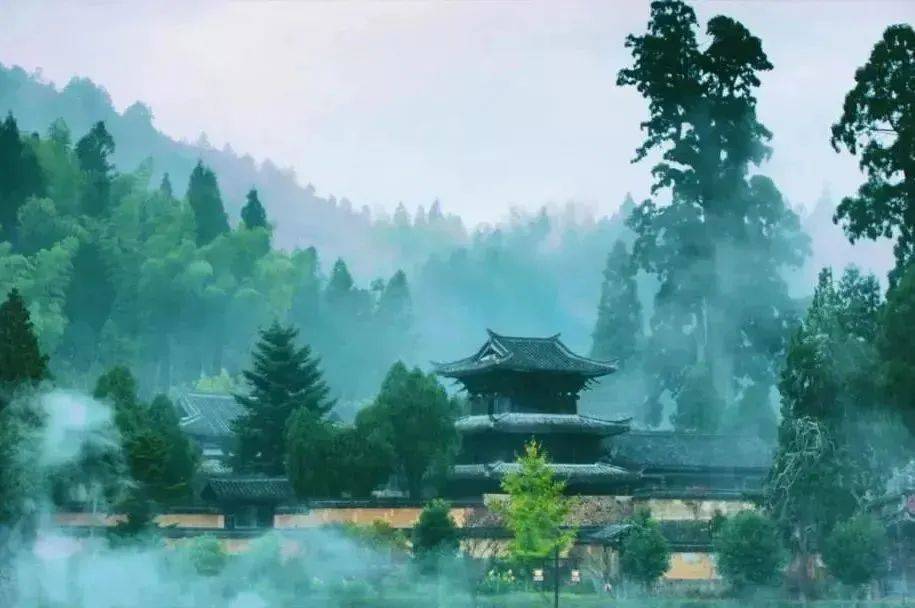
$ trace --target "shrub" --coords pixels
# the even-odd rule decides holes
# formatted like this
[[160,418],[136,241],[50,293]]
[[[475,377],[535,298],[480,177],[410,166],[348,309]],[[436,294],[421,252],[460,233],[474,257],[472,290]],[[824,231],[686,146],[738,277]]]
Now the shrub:
[[887,540],[884,526],[870,515],[857,515],[836,525],[824,544],[822,557],[833,576],[844,584],[851,586],[860,586],[870,582],[886,571],[887,561]]
[[773,522],[758,512],[745,510],[722,522],[714,539],[714,548],[717,555],[719,572],[738,591],[754,585],[769,585],[777,581],[784,561],[784,553],[781,546],[777,528]]
[[627,533],[621,545],[620,566],[623,575],[627,578],[638,582],[647,587],[654,583],[670,566],[670,552],[668,544],[661,532],[658,523],[651,518],[649,511],[640,511],[631,521],[632,527]]

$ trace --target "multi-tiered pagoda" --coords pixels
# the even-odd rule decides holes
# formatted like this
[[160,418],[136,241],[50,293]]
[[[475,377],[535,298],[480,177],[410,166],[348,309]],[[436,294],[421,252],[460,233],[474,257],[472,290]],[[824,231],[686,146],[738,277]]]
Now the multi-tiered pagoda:
[[548,452],[556,475],[566,480],[568,491],[593,494],[612,492],[635,481],[637,475],[603,459],[603,439],[628,431],[628,420],[610,421],[578,414],[578,394],[598,378],[616,371],[612,364],[587,358],[573,353],[561,341],[558,334],[547,338],[508,337],[489,330],[489,339],[473,356],[449,363],[435,364],[436,373],[461,382],[469,397],[470,414],[457,420],[456,426],[462,437],[462,447],[452,474],[451,493],[456,496],[478,496],[482,493],[499,491],[501,477],[519,466],[514,462],[528,440],[535,438]]

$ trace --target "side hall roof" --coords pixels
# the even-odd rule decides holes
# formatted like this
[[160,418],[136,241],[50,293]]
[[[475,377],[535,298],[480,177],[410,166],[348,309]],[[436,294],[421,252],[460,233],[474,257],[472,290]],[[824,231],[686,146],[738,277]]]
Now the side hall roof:
[[183,431],[189,435],[202,439],[219,440],[233,437],[232,422],[243,414],[244,410],[232,395],[224,394],[196,393],[184,393],[176,401],[182,415],[179,424]]

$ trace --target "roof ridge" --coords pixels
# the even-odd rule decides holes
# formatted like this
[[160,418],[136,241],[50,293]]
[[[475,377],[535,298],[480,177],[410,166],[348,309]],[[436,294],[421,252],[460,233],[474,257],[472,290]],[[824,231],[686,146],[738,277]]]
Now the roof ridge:
[[491,338],[500,338],[512,340],[543,341],[558,341],[561,335],[561,331],[549,336],[525,336],[500,334],[489,328],[487,328],[487,332]]

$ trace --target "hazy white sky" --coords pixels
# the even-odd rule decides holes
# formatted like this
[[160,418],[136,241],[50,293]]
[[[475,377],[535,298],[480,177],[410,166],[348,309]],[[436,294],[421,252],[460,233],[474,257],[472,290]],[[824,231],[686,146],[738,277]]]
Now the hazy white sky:
[[[0,0],[0,62],[40,70],[61,87],[73,75],[87,76],[106,87],[119,110],[140,99],[152,107],[156,126],[172,136],[194,140],[203,130],[216,147],[229,141],[235,150],[295,167],[302,181],[359,204],[391,206],[400,200],[411,207],[437,198],[472,221],[497,219],[512,203],[529,207],[572,199],[593,204],[600,212],[614,209],[628,190],[638,198],[648,194],[649,165],[629,165],[646,105],[632,90],[615,87],[615,74],[629,59],[622,42],[626,33],[642,31],[648,16],[647,2],[541,2],[489,0],[485,2],[251,2],[229,3],[51,2]],[[836,196],[853,191],[860,180],[854,159],[834,153],[828,143],[828,126],[836,119],[855,72],[886,25],[915,19],[915,2],[731,1],[695,3],[701,21],[721,12],[736,17],[762,38],[775,70],[765,77],[759,104],[760,117],[775,132],[773,159],[764,169],[795,204],[812,204],[827,183]]]

